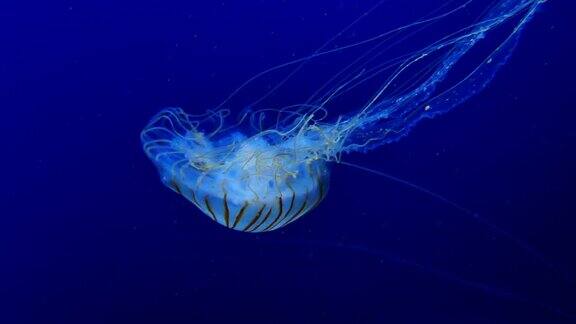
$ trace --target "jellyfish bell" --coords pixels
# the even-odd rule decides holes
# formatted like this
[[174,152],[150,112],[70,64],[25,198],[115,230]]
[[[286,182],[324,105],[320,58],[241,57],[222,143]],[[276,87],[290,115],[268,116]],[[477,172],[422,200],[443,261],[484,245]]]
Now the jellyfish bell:
[[318,205],[327,193],[329,181],[329,171],[325,160],[313,152],[320,140],[320,136],[298,136],[298,134],[260,133],[250,138],[236,130],[231,132],[219,130],[208,132],[201,130],[201,123],[206,121],[206,116],[195,117],[188,115],[178,108],[171,108],[162,111],[154,117],[142,133],[142,139],[146,153],[158,168],[163,183],[177,193],[183,195],[209,217],[220,224],[232,229],[249,232],[260,232],[278,229],[300,218]]
[[[141,134],[144,151],[156,166],[165,185],[187,198],[209,217],[220,224],[239,231],[258,232],[275,230],[293,222],[312,210],[322,201],[328,190],[329,174],[328,163],[341,161],[342,153],[363,152],[396,141],[407,134],[421,120],[435,117],[456,107],[486,87],[510,56],[522,31],[544,0],[500,0],[492,1],[463,0],[447,2],[432,14],[420,20],[357,42],[334,48],[334,42],[343,32],[308,56],[273,67],[250,78],[214,109],[200,115],[189,115],[179,108],[164,109],[151,120]],[[344,68],[339,68],[306,100],[289,105],[281,104],[263,106],[265,101],[306,65],[315,60],[355,50],[351,56],[345,56]],[[250,108],[240,112],[235,120],[225,107],[233,106],[230,100],[263,76],[280,71],[289,67],[295,68],[268,92],[255,98]],[[392,57],[387,56],[394,47],[430,26],[455,16],[454,30],[438,29],[441,34],[430,40],[427,34],[419,39],[422,43]],[[351,104],[352,111],[331,117],[333,107],[351,96],[360,97],[361,104]],[[386,1],[381,1],[343,30],[348,31]],[[465,73],[452,73],[464,60]],[[366,88],[368,95],[356,96],[357,90]],[[482,42],[495,33],[497,42]],[[480,44],[484,46],[480,54],[471,55]],[[482,12],[470,20],[470,11]]]

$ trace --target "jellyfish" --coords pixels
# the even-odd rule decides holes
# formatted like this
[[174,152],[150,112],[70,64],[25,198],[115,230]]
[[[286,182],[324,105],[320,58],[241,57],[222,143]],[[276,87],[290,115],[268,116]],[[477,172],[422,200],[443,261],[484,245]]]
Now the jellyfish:
[[[409,24],[357,41],[335,47],[345,33],[353,29],[382,5],[381,1],[310,55],[281,64],[257,74],[244,83],[218,106],[200,114],[189,114],[180,108],[167,108],[155,115],[141,133],[142,148],[158,170],[163,184],[183,196],[214,221],[228,228],[245,232],[264,232],[276,230],[296,221],[319,205],[328,193],[331,163],[344,163],[343,155],[355,152],[365,153],[380,146],[395,142],[407,134],[420,120],[433,118],[454,108],[485,88],[497,72],[508,60],[516,45],[523,30],[545,0],[511,0],[483,1],[470,0],[458,2],[449,0],[431,13]],[[344,64],[307,98],[293,104],[268,105],[267,100],[297,74],[313,63],[348,52]],[[264,77],[284,69],[292,69],[278,83],[234,115],[229,103],[245,89]],[[431,26],[441,25],[449,20],[455,28],[439,28],[440,34],[429,40],[426,34]],[[348,113],[334,115],[333,106],[355,103]],[[416,44],[398,51],[398,46],[416,38]],[[358,89],[368,89],[368,95],[358,96]],[[462,16],[474,18],[462,25]]]

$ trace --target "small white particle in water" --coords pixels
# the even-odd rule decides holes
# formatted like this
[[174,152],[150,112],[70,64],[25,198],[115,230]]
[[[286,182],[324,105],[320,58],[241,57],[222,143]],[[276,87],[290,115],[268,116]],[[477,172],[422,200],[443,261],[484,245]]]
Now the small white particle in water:
[[429,111],[431,108],[431,106],[429,105],[425,106],[424,109],[425,111]]

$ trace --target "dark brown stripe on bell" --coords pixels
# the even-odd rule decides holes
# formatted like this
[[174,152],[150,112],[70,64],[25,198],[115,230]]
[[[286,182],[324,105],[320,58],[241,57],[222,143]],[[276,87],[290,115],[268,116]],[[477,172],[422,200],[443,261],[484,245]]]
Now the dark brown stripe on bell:
[[282,217],[283,213],[283,205],[282,196],[279,196],[278,199],[279,211],[276,217],[263,231],[267,231],[274,227]]
[[245,231],[250,231],[251,227],[255,224],[260,217],[262,213],[266,206],[265,203],[258,211],[247,226],[242,230]]
[[296,193],[291,188],[292,194],[292,195],[289,207],[287,211],[284,216],[278,223],[278,224],[282,224],[284,220],[285,220],[290,217],[289,216],[294,206],[294,202],[296,197]]
[[205,196],[205,197],[204,201],[207,209],[212,217],[213,220],[216,221],[217,221],[216,216],[211,206],[209,201],[208,196]]
[[198,202],[196,198],[196,194],[195,194],[194,190],[190,190],[193,203],[199,208],[201,208],[199,203]]
[[305,209],[307,205],[308,193],[306,193],[303,203],[299,209],[289,220],[285,222],[285,226],[286,225],[292,222],[297,219],[301,216],[301,214],[305,213],[306,211]]
[[196,198],[196,195],[194,190],[190,190],[193,203],[197,205],[198,206],[199,206],[198,202]]
[[177,193],[181,195],[182,193],[182,192],[179,185],[177,181],[173,180],[171,180],[170,183],[171,188],[177,192]]
[[235,229],[237,225],[240,221],[244,215],[246,210],[250,203],[246,202],[245,203],[238,213],[235,218],[235,220],[232,226],[233,229]]
[[273,207],[270,207],[270,208],[266,214],[263,220],[252,230],[250,231],[255,231],[257,230],[266,222],[270,215],[272,211]]
[[224,210],[224,219],[226,227],[229,227],[229,223],[230,213],[229,207],[227,201],[227,194],[225,193],[223,198]]

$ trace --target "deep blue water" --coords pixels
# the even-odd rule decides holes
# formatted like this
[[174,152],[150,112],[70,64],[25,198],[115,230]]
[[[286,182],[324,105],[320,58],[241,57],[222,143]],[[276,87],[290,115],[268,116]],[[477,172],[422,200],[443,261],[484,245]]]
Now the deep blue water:
[[[348,156],[350,161],[397,176],[437,192],[478,213],[487,222],[479,221],[426,195],[391,181],[341,165],[333,165],[330,191],[325,201],[312,213],[280,231],[257,235],[231,231],[219,226],[161,184],[155,170],[140,148],[139,132],[151,116],[165,106],[180,106],[193,113],[215,106],[242,81],[265,68],[308,53],[368,8],[375,1],[176,1],[119,2],[105,1],[7,1],[0,3],[0,91],[3,185],[0,189],[0,323],[550,323],[576,322],[576,189],[575,69],[574,6],[570,1],[548,0],[527,28],[514,55],[484,92],[443,117],[421,123],[410,135],[399,142],[368,153]],[[383,28],[411,19],[418,6],[430,5],[426,0],[409,0],[393,15],[381,11]],[[511,234],[502,235],[494,226]]]

